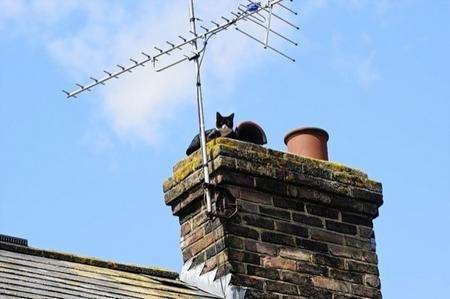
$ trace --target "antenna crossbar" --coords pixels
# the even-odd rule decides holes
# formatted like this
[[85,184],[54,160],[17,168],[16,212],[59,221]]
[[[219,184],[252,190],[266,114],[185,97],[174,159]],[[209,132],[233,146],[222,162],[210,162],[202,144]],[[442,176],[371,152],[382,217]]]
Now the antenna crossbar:
[[[183,41],[181,43],[177,44],[165,41],[171,47],[165,50],[155,47],[158,52],[156,55],[152,56],[142,52],[145,57],[143,60],[130,59],[133,63],[130,67],[118,66],[120,70],[116,72],[111,72],[103,71],[108,75],[100,79],[90,78],[93,82],[84,85],[76,84],[79,88],[71,92],[64,90],[63,91],[67,96],[67,98],[76,98],[77,95],[86,91],[91,91],[92,88],[101,85],[105,85],[105,82],[118,77],[125,73],[128,73],[139,66],[145,66],[145,64],[151,62],[154,66],[160,57],[167,55],[171,55],[172,52],[176,50],[181,50],[184,46],[195,43],[200,39],[206,40],[209,37],[229,28],[230,26],[234,25],[240,21],[245,19],[249,19],[256,14],[260,14],[261,11],[266,11],[273,5],[281,3],[284,0],[276,0],[272,1],[268,1],[268,3],[264,5],[258,5],[258,9],[251,11],[245,11],[240,9],[242,13],[233,14],[234,18],[230,19],[223,17],[221,18],[227,21],[223,24],[221,24],[214,22],[215,28],[210,29],[201,34],[193,33],[194,37],[189,39],[181,36],[177,36]],[[156,71],[161,71],[169,68],[189,59],[185,58],[160,69]],[[280,34],[273,32],[278,36]]]
[[[269,27],[269,31],[274,34],[292,44],[296,46],[298,46],[298,43],[289,38],[274,30]],[[245,20],[247,20],[265,29],[267,29],[267,27],[263,24],[250,18],[246,18]],[[232,12],[233,15],[235,15],[237,14]]]
[[[299,29],[301,29],[296,25],[280,16],[272,12],[270,12],[270,7],[281,2],[282,1],[278,2],[274,1],[275,2],[270,2],[270,5],[262,6],[261,5],[261,10],[263,10],[270,14],[274,17],[285,23],[290,26],[298,30]],[[248,2],[252,4],[256,4],[257,3],[251,0],[247,0]]]
[[277,5],[283,8],[289,12],[295,15],[298,15],[298,13],[285,5],[281,3],[277,3]]
[[101,79],[90,78],[94,82],[84,86],[78,84],[76,85],[80,88],[72,92],[68,92],[64,90],[63,91],[67,96],[67,98],[76,98],[77,95],[85,91],[91,91],[92,88],[97,86],[100,85],[105,85],[105,81],[106,82],[113,78],[118,79],[119,76],[123,74],[131,71],[139,66],[145,66],[145,63],[152,61],[153,60],[149,57],[129,67],[125,68],[124,67],[120,68],[120,71],[113,73],[109,73],[111,72],[104,71],[107,75],[107,76]]
[[266,43],[256,38],[250,34],[237,27],[235,29],[239,32],[250,38],[264,46],[264,47],[269,49],[277,53],[293,62],[295,62],[295,59],[278,50],[273,47],[269,45],[266,45]]
[[[116,72],[111,72],[103,71],[108,75],[100,79],[96,79],[90,78],[93,82],[85,85],[77,84],[79,88],[71,92],[64,90],[63,91],[67,96],[67,98],[74,98],[81,93],[87,91],[91,91],[93,87],[100,85],[105,85],[106,82],[114,78],[116,79],[125,73],[130,73],[131,71],[139,66],[145,66],[146,63],[151,62],[155,65],[159,58],[165,55],[169,55],[176,50],[181,50],[184,46],[195,43],[200,39],[206,39],[210,36],[218,33],[237,23],[241,20],[246,19],[260,13],[261,11],[266,10],[271,6],[282,2],[284,0],[277,0],[273,1],[269,1],[266,5],[259,5],[257,10],[253,11],[245,11],[234,15],[234,19],[221,18],[227,21],[222,25],[213,21],[216,27],[201,34],[195,33],[193,38],[188,39],[181,36],[178,37],[184,41],[178,44],[167,42],[165,42],[171,46],[169,49],[165,50],[155,47],[155,48],[159,53],[153,56],[143,53],[142,53],[145,57],[144,59],[139,61],[134,59],[129,59],[134,63],[130,66],[126,67],[119,65],[120,70]],[[163,71],[184,61],[188,60],[188,58],[183,59],[178,61],[156,71]]]

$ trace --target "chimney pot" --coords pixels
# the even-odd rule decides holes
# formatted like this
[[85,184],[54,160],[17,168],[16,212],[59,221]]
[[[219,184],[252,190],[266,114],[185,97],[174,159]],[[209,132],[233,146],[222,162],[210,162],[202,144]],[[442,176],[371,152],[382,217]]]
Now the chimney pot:
[[328,161],[328,155],[327,142],[329,139],[328,133],[324,130],[319,128],[311,127],[303,127],[291,131],[285,136],[284,141],[287,146],[288,152],[296,155]]

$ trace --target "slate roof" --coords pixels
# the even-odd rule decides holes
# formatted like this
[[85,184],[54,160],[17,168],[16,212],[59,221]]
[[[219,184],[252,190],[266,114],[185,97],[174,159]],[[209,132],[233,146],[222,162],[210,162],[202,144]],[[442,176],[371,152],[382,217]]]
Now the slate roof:
[[146,298],[219,298],[179,281],[177,273],[160,269],[123,264],[91,258],[87,258],[58,252],[48,251],[7,243],[0,242],[0,298]]

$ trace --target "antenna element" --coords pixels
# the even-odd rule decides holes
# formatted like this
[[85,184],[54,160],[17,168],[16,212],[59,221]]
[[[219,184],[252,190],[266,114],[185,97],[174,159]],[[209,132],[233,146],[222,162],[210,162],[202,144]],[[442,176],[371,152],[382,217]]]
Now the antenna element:
[[[204,178],[204,190],[208,216],[216,216],[217,211],[213,211],[211,193],[219,190],[210,183],[206,142],[202,88],[201,73],[201,67],[207,45],[210,38],[233,26],[238,32],[262,45],[264,49],[269,49],[293,62],[296,60],[269,44],[271,34],[297,47],[298,43],[271,28],[276,20],[296,29],[300,29],[295,24],[273,12],[278,7],[297,16],[297,12],[282,3],[294,0],[266,0],[262,3],[249,0],[247,5],[240,4],[235,12],[230,12],[231,16],[221,16],[221,22],[210,21],[214,26],[210,28],[200,26],[204,32],[197,33],[197,21],[202,21],[195,16],[194,0],[189,0],[190,26],[189,33],[193,36],[189,38],[179,35],[180,43],[165,41],[165,49],[154,46],[157,54],[151,55],[141,51],[144,58],[139,59],[129,58],[130,66],[116,64],[119,70],[115,72],[102,71],[107,75],[101,78],[90,77],[91,82],[84,85],[76,83],[77,88],[71,92],[63,90],[67,98],[75,98],[80,94],[99,85],[103,85],[111,79],[117,79],[125,73],[131,73],[136,68],[140,66],[144,67],[150,62],[158,73],[187,61],[193,61],[195,66],[197,111],[200,140],[200,146],[202,161],[202,170]],[[261,40],[238,27],[249,22],[264,30],[264,40]],[[173,59],[165,65],[158,66],[165,59]]]

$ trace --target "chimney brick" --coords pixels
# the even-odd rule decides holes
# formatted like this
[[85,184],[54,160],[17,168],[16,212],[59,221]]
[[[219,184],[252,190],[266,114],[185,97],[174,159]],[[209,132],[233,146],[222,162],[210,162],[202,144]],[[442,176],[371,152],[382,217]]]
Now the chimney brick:
[[[219,138],[208,143],[209,166],[213,183],[230,193],[226,199],[227,212],[231,215],[236,206],[236,212],[229,218],[218,216],[211,218],[207,217],[202,186],[201,158],[198,151],[174,166],[172,177],[164,183],[165,201],[179,219],[181,227],[181,249],[185,265],[180,278],[218,295],[238,296],[235,298],[381,298],[380,283],[372,220],[378,216],[378,208],[383,204],[381,184],[371,180],[362,172],[339,164],[311,159],[271,150],[256,145],[223,138]],[[213,196],[213,207],[224,206],[217,197]]]

